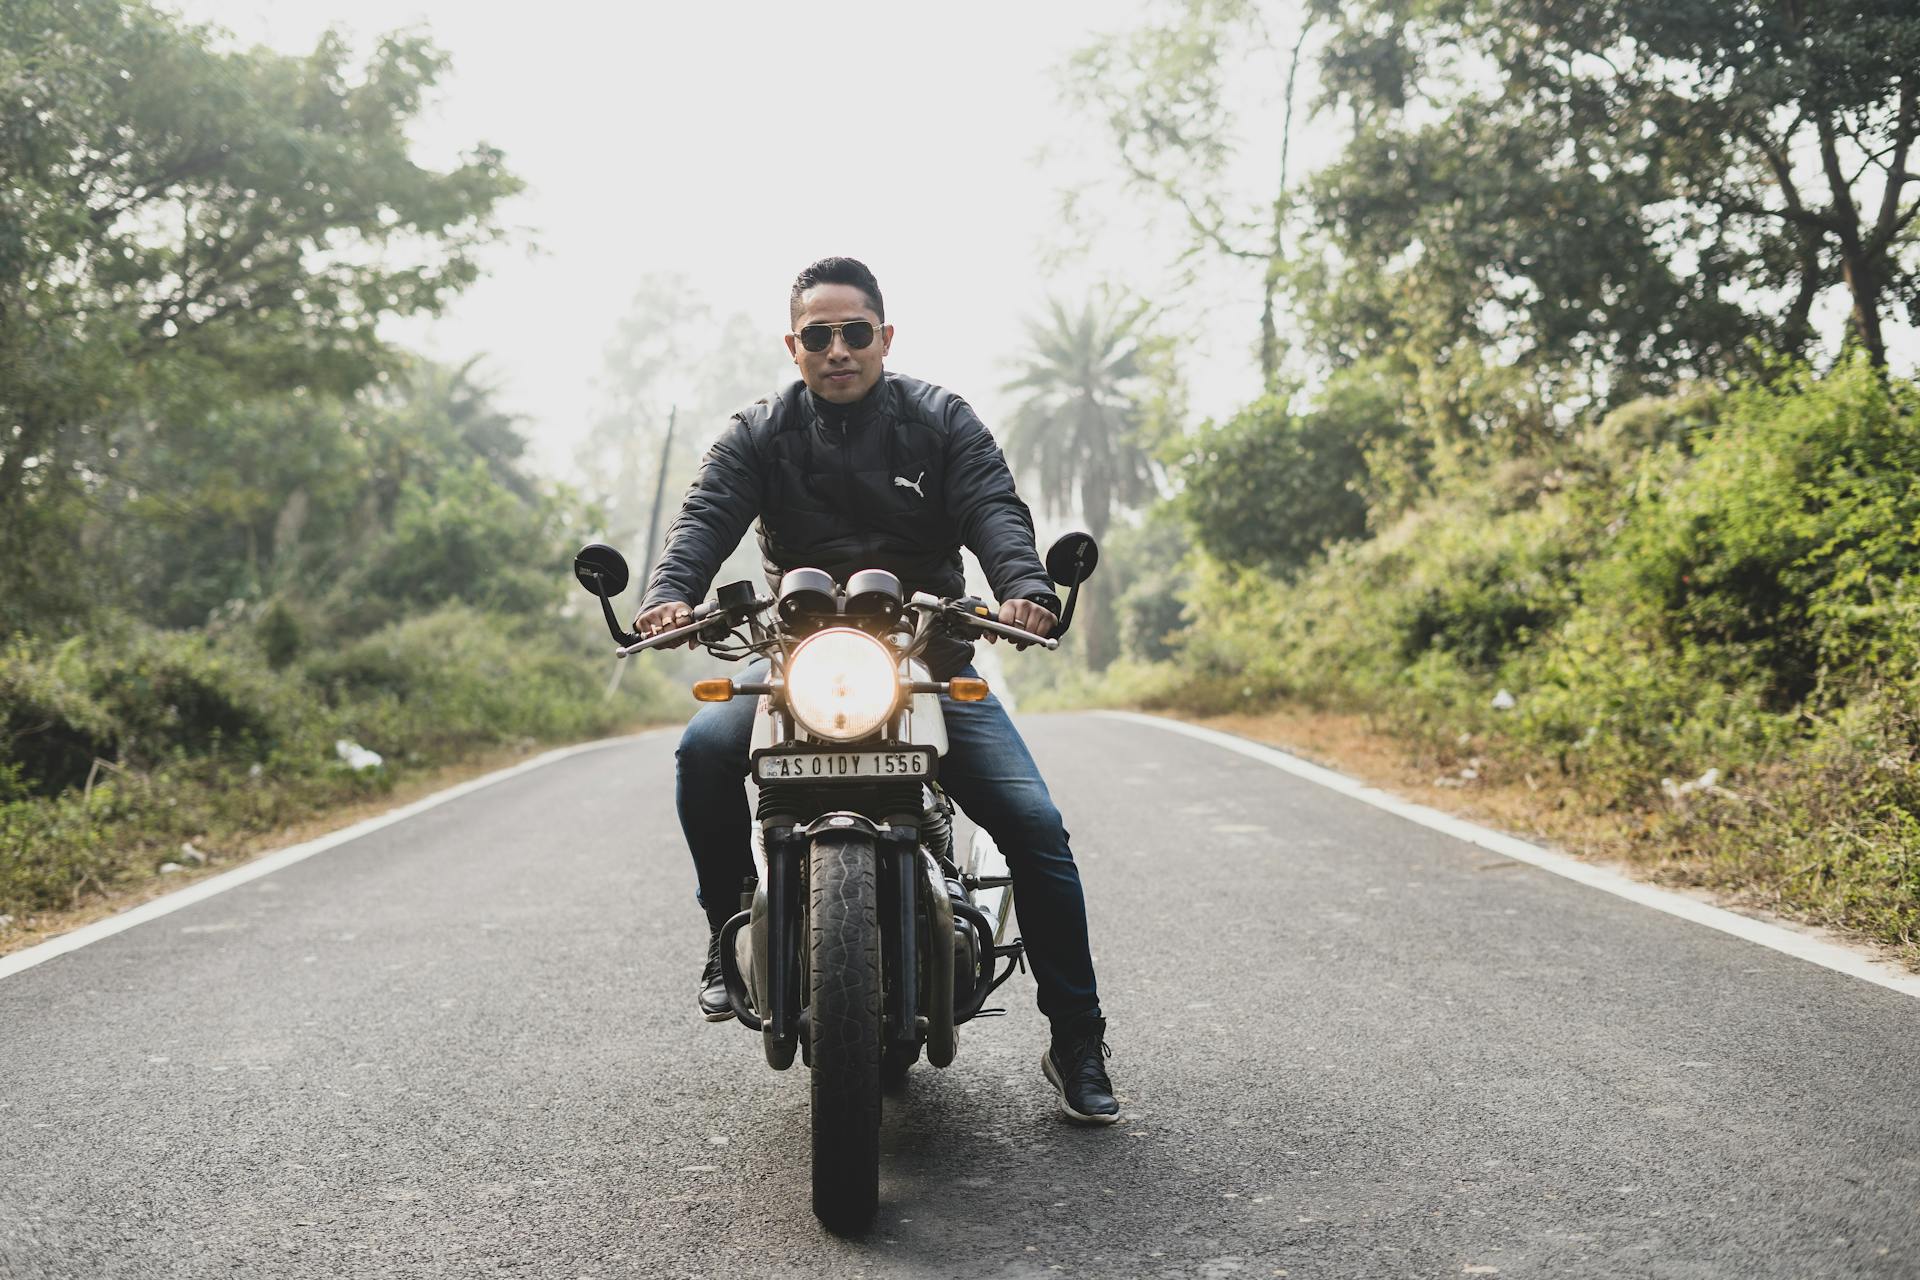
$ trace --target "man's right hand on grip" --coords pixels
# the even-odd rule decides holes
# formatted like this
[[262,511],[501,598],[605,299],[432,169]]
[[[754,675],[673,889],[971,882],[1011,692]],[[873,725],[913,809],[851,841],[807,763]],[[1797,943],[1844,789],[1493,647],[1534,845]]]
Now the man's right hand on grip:
[[[648,639],[658,634],[693,622],[694,616],[692,608],[683,602],[664,602],[642,611],[634,618],[633,629],[642,639]],[[690,635],[678,644],[692,644],[696,637]]]

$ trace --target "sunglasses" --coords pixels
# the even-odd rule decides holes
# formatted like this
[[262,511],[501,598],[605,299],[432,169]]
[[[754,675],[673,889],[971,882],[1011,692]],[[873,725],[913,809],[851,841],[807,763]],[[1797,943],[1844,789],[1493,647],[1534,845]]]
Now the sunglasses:
[[809,352],[821,352],[828,349],[836,333],[840,334],[849,350],[863,350],[872,344],[877,331],[874,323],[863,320],[858,320],[837,324],[810,324],[800,329],[796,335],[802,346]]

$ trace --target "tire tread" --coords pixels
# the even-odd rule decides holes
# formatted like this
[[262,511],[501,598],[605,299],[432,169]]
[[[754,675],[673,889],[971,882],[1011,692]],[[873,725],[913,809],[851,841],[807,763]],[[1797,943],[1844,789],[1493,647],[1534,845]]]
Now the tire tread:
[[809,1022],[811,1042],[812,1184],[814,1214],[832,1230],[857,1231],[868,1225],[877,1206],[880,1113],[881,941],[878,925],[877,861],[871,843],[860,835],[818,837],[811,850],[809,872]]

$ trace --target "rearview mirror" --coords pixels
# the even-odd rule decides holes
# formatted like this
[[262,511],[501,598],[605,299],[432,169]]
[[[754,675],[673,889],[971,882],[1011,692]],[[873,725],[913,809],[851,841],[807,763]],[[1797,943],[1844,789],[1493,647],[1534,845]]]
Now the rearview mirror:
[[1099,559],[1097,543],[1091,535],[1084,532],[1072,532],[1061,536],[1050,548],[1045,559],[1045,565],[1048,575],[1056,584],[1070,588],[1078,585],[1092,575]]
[[628,566],[620,552],[607,544],[591,543],[582,548],[575,557],[573,567],[576,578],[589,592],[604,599],[619,595],[627,588],[630,578]]

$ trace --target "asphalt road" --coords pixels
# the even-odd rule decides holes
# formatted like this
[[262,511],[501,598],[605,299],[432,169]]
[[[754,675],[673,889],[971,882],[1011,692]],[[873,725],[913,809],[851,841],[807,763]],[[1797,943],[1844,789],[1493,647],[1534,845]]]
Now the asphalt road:
[[1065,1126],[1036,1064],[1045,1034],[1024,976],[1006,988],[1011,1015],[966,1026],[952,1069],[917,1068],[885,1116],[881,1214],[867,1240],[827,1237],[810,1218],[805,1075],[769,1072],[750,1033],[697,1020],[691,997],[705,942],[670,804],[671,736],[591,752],[527,773],[0,982],[0,1276],[842,1276],[1741,1277],[1920,1276],[1920,1119],[1915,1000],[1514,864],[1202,742],[1115,720],[1061,715],[1022,722],[1073,830],[1086,881],[1125,1123],[1095,1132]]

